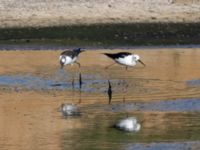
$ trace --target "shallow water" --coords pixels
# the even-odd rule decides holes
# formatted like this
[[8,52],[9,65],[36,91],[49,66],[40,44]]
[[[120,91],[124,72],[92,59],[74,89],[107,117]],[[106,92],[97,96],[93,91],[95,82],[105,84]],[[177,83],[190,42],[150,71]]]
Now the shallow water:
[[[0,85],[9,88],[16,87],[21,90],[63,90],[67,90],[72,89],[72,85],[71,81],[72,75],[68,73],[64,80],[60,79],[52,79],[44,78],[36,76],[28,75],[17,75],[13,76],[7,75],[9,76],[4,75],[0,76]],[[94,77],[90,76],[83,76],[84,79],[82,91],[87,92],[98,92],[102,91],[101,87],[105,87],[105,86],[107,82],[105,79],[97,79],[99,78],[94,79]],[[74,89],[77,90],[79,89],[79,83],[75,82],[74,85]],[[99,88],[94,88],[95,85],[98,85]]]
[[121,111],[144,111],[142,112],[148,111],[146,112],[153,111],[166,112],[170,111],[183,112],[187,111],[188,112],[199,111],[200,109],[200,99],[179,99],[177,100],[171,100],[159,101],[148,103],[144,102],[142,103],[138,102],[132,103],[127,102],[129,103],[117,104],[113,104],[111,108],[108,109],[112,109],[110,110],[118,112]]
[[[84,52],[80,58],[81,70],[74,66],[69,66],[62,70],[58,69],[59,67],[58,58],[60,51],[2,51],[0,57],[0,129],[0,149],[5,150],[9,149],[22,150],[36,150],[50,149],[54,150],[81,149],[94,149],[157,150],[168,149],[187,150],[189,149],[196,150],[200,149],[200,91],[199,87],[200,67],[199,59],[200,53],[198,48],[181,48],[172,50],[168,48],[162,50],[146,49],[140,49],[135,51],[142,56],[142,60],[146,63],[147,67],[143,67],[139,65],[134,68],[129,68],[127,72],[124,67],[117,65],[107,71],[103,68],[113,62],[100,54],[106,50]],[[118,120],[127,116],[132,116],[136,117],[141,125],[141,131],[131,133],[120,131],[112,127]],[[63,117],[57,108],[63,103],[76,103],[80,108],[82,115],[77,117]],[[108,80],[111,83],[112,97],[109,104],[108,91]],[[80,89],[79,78],[80,73],[82,76],[82,84]],[[74,88],[71,84],[74,78]]]

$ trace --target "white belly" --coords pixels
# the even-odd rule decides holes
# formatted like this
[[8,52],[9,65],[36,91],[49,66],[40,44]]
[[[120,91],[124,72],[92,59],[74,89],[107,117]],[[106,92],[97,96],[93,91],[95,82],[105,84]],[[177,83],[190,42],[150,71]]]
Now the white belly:
[[[72,64],[76,61],[77,57],[75,57],[72,59],[71,57],[67,56],[65,56],[65,60],[66,58],[64,65],[67,65]],[[60,58],[61,60],[61,55]]]
[[120,64],[128,66],[135,66],[136,64],[135,60],[134,62],[133,60],[133,56],[132,55],[122,58],[120,58],[116,59],[116,63],[117,62]]

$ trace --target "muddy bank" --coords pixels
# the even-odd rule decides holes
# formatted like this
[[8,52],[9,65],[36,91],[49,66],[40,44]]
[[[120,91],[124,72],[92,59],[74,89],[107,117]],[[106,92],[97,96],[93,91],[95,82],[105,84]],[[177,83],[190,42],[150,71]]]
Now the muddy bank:
[[148,45],[146,46],[155,45],[171,45],[194,44],[200,44],[200,23],[134,23],[130,24],[107,24],[85,25],[68,26],[56,27],[24,28],[0,29],[0,45],[20,45],[25,44],[30,46],[35,44],[36,45],[48,45],[53,47],[53,45],[65,46],[100,47],[123,46]]
[[127,0],[123,1],[119,0],[105,0],[101,1],[83,0],[74,1],[64,0],[53,1],[49,0],[39,0],[35,1],[31,0],[28,1],[24,0],[10,0],[8,1],[4,0],[0,2],[0,44],[19,44],[23,43],[34,44],[55,44],[73,46],[85,46],[102,47],[114,45],[119,46],[148,45],[160,45],[195,44],[200,44],[200,22],[200,2],[197,0],[147,0],[143,1],[139,0]]

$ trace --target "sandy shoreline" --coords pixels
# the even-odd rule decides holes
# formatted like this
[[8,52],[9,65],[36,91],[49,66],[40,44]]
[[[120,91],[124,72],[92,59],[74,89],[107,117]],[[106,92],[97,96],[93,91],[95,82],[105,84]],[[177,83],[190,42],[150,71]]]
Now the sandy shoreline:
[[87,24],[110,23],[136,23],[145,22],[149,23],[156,22],[200,22],[200,4],[198,0],[147,0],[143,1],[139,0],[127,0],[123,1],[117,0],[101,0],[103,1],[98,0],[94,1],[90,0],[81,0],[77,1],[61,0],[39,0],[35,1],[31,0],[28,1],[24,0],[16,1],[18,0],[2,0],[0,3],[0,28],[15,27],[38,27],[61,26],[72,25]]

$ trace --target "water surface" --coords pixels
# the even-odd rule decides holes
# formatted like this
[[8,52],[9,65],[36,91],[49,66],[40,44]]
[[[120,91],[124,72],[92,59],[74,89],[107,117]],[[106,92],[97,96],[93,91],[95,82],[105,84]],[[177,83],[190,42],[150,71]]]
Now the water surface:
[[[63,70],[59,69],[58,57],[61,51],[0,51],[0,57],[0,136],[0,149],[4,150],[11,149],[20,150],[35,149],[39,150],[50,149],[54,150],[83,149],[107,149],[111,150],[118,149],[132,150],[134,149],[143,150],[178,149],[187,149],[198,150],[200,147],[200,93],[199,85],[200,69],[199,57],[200,59],[200,52],[198,47],[192,48],[162,48],[162,50],[147,47],[133,50],[131,48],[126,51],[138,53],[147,66],[145,67],[139,65],[134,68],[130,68],[127,70],[122,66],[116,65],[108,70],[103,69],[113,62],[100,53],[107,52],[109,50],[88,51],[82,53],[79,59],[81,65],[80,69],[75,66],[68,66]],[[122,132],[112,127],[118,120],[127,116],[135,116],[141,125],[141,131],[134,133]],[[57,108],[63,103],[72,103],[77,104],[80,108],[82,115],[78,117],[63,117]],[[111,84],[112,98],[109,105],[108,91],[108,80]],[[80,89],[79,78],[80,73],[82,76],[82,85]],[[121,49],[111,51],[114,52],[122,51]],[[74,79],[74,87],[71,85]]]

